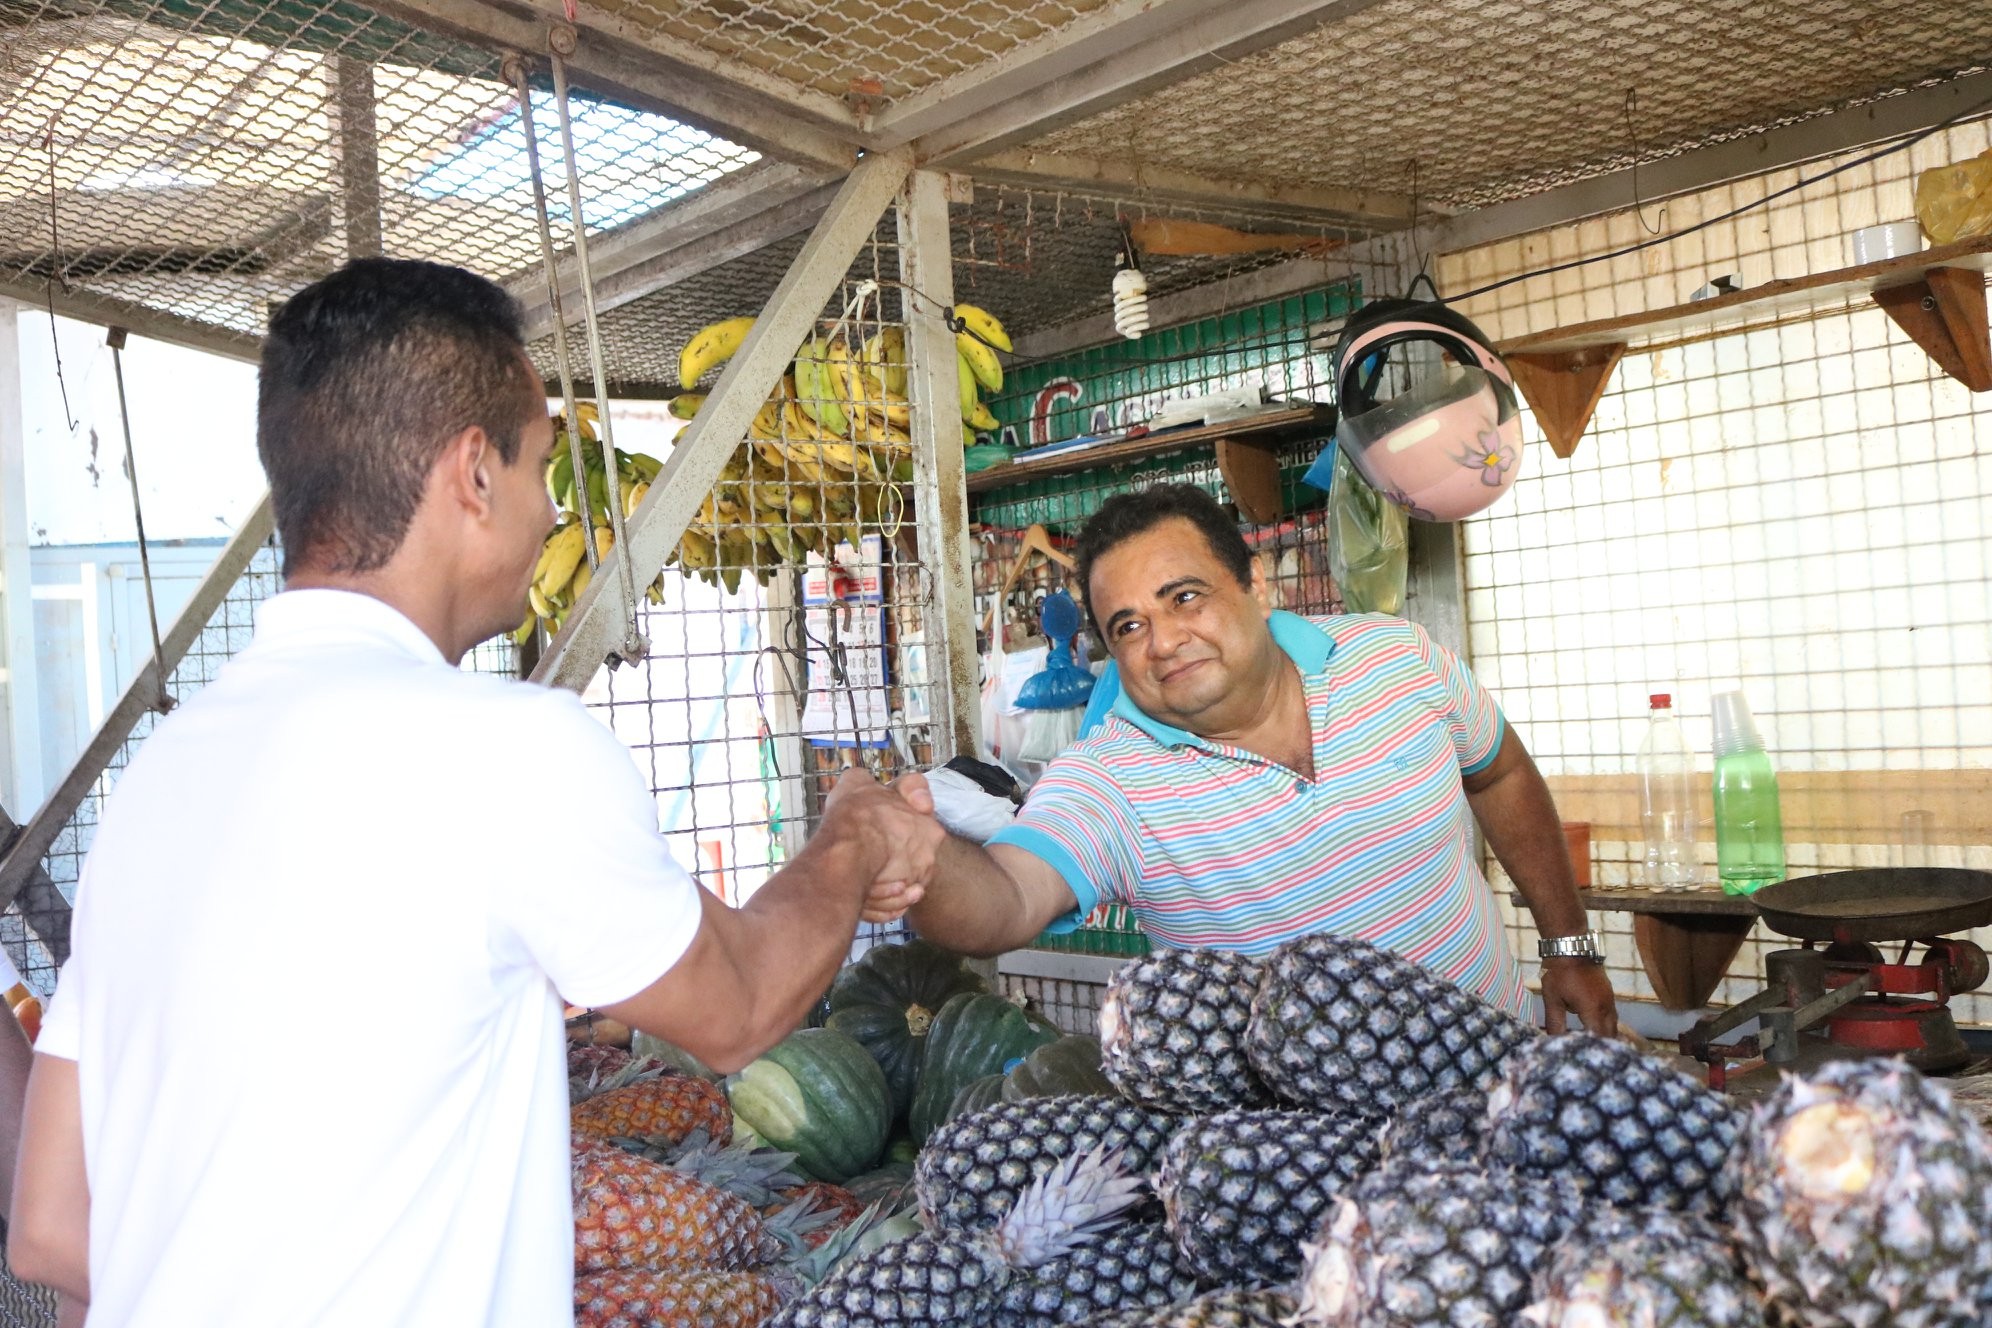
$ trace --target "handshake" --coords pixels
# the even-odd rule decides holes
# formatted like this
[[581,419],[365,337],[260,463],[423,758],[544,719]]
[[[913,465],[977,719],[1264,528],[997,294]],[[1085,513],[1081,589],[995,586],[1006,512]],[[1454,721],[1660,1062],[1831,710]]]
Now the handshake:
[[873,923],[893,922],[920,901],[938,871],[948,834],[934,815],[934,799],[924,776],[912,772],[883,785],[861,768],[844,772],[826,801],[823,830],[850,840],[869,867],[871,883],[861,910],[862,921]]

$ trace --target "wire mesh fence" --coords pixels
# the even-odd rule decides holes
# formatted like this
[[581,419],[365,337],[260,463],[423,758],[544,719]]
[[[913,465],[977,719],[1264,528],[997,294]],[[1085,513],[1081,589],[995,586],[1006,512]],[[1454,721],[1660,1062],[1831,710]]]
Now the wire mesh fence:
[[[901,285],[899,248],[882,226],[850,270],[812,337],[758,415],[667,564],[655,595],[639,606],[640,626],[652,645],[645,661],[599,673],[583,695],[631,749],[659,803],[660,823],[678,861],[728,903],[742,903],[799,848],[821,816],[824,798],[842,769],[857,765],[884,779],[932,764],[931,722],[946,709],[926,668],[935,574],[913,531],[911,409],[906,398],[906,318],[918,294]],[[866,925],[853,948],[854,955],[904,927]]]
[[[256,4],[233,0],[8,0],[0,56],[0,282],[110,297],[233,332],[260,334],[268,306],[346,260],[373,252],[451,262],[499,279],[537,266],[538,246],[517,96],[501,79],[497,54],[411,28],[356,4]],[[577,96],[573,128],[591,233],[627,222],[755,159],[753,152],[655,115]],[[543,156],[561,160],[554,115],[536,114]],[[554,217],[565,225],[566,203],[554,198]]]

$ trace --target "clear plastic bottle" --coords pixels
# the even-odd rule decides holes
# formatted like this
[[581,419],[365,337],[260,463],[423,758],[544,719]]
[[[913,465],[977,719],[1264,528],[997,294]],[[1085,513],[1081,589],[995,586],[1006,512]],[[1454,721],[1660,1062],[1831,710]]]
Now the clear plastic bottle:
[[1785,878],[1786,870],[1777,779],[1741,691],[1717,694],[1713,699],[1714,739],[1714,815],[1719,871],[1724,892],[1743,896]]
[[1696,888],[1699,876],[1692,757],[1679,723],[1674,719],[1670,694],[1651,695],[1649,727],[1637,754],[1645,857],[1639,884],[1651,889],[1682,891]]

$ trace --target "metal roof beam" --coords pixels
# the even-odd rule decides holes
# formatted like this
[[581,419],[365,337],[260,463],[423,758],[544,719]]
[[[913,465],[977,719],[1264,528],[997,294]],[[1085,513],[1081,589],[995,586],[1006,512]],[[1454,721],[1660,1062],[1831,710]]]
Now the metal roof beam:
[[82,289],[57,290],[52,297],[43,283],[0,279],[0,297],[16,300],[32,310],[48,311],[52,304],[54,313],[91,324],[122,327],[144,338],[205,351],[254,364],[260,357],[261,338]]
[[[858,135],[852,110],[833,98],[792,89],[778,96],[769,80],[750,81],[714,72],[719,58],[648,35],[638,40],[629,26],[582,7],[572,54],[564,54],[571,83],[636,109],[657,113],[773,157],[849,170],[855,159]],[[485,47],[545,58],[553,30],[569,26],[507,0],[365,0],[368,7],[397,20]]]
[[1118,161],[1038,152],[1018,147],[979,157],[968,170],[977,179],[1048,188],[1100,189],[1117,193],[1133,192],[1143,198],[1202,206],[1241,208],[1369,229],[1410,224],[1414,213],[1409,197],[1381,191],[1215,179],[1177,170]]
[[913,140],[924,163],[949,166],[1025,142],[1211,68],[1243,58],[1319,26],[1358,14],[1381,0],[1116,0],[1115,4],[887,108],[871,124],[868,142],[885,147]]
[[[663,287],[807,229],[829,204],[840,175],[822,167],[763,161],[735,171],[617,230],[591,237],[589,246],[597,309],[604,311],[632,302]],[[552,331],[552,313],[544,267],[536,264],[509,277],[505,285],[524,307],[528,340],[536,339]],[[580,298],[578,271],[570,249],[560,259],[561,301],[572,325],[579,320]]]

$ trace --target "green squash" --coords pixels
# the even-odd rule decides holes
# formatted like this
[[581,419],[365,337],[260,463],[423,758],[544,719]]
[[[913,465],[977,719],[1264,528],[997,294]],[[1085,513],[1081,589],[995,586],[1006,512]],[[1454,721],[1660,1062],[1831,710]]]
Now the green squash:
[[721,1082],[723,1076],[703,1063],[689,1052],[665,1040],[637,1030],[632,1036],[631,1051],[632,1057],[637,1059],[650,1058],[660,1060],[684,1074],[714,1082]]
[[949,1108],[946,1116],[948,1120],[999,1104],[1004,1100],[1003,1091],[1007,1076],[999,1073],[981,1077],[970,1082],[958,1092]]
[[925,1033],[933,1015],[951,997],[959,993],[987,991],[983,978],[964,967],[960,956],[920,939],[905,943],[877,946],[839,972],[829,992],[829,1008],[833,1012],[852,1006],[886,1006],[904,1010],[913,1036]]
[[[916,1005],[912,1012],[893,1005],[848,1005],[831,1013],[825,1026],[855,1039],[877,1062],[888,1084],[891,1114],[895,1121],[904,1119],[912,1100],[925,1045],[925,1029],[932,1017]],[[914,1012],[919,1012],[919,1030],[916,1034]]]
[[725,1082],[736,1117],[769,1146],[796,1154],[798,1166],[813,1178],[839,1183],[872,1167],[879,1160],[890,1126],[889,1092],[883,1074],[870,1054],[846,1034],[827,1029],[801,1029]]
[[903,1163],[910,1165],[916,1162],[919,1151],[918,1143],[907,1134],[901,1133],[889,1139],[884,1158],[884,1165]]
[[1030,1053],[1006,1075],[1002,1099],[1009,1101],[1074,1094],[1091,1095],[1113,1095],[1118,1091],[1102,1071],[1102,1048],[1096,1038],[1073,1034],[1038,1048]]
[[1060,1031],[1046,1020],[995,994],[962,993],[950,998],[934,1017],[907,1121],[913,1138],[921,1144],[946,1117],[961,1089],[978,1078],[1005,1073],[1010,1063],[1061,1037]]
[[887,1211],[894,1211],[913,1199],[914,1168],[912,1162],[888,1162],[873,1170],[851,1178],[843,1186],[865,1204],[882,1203]]

